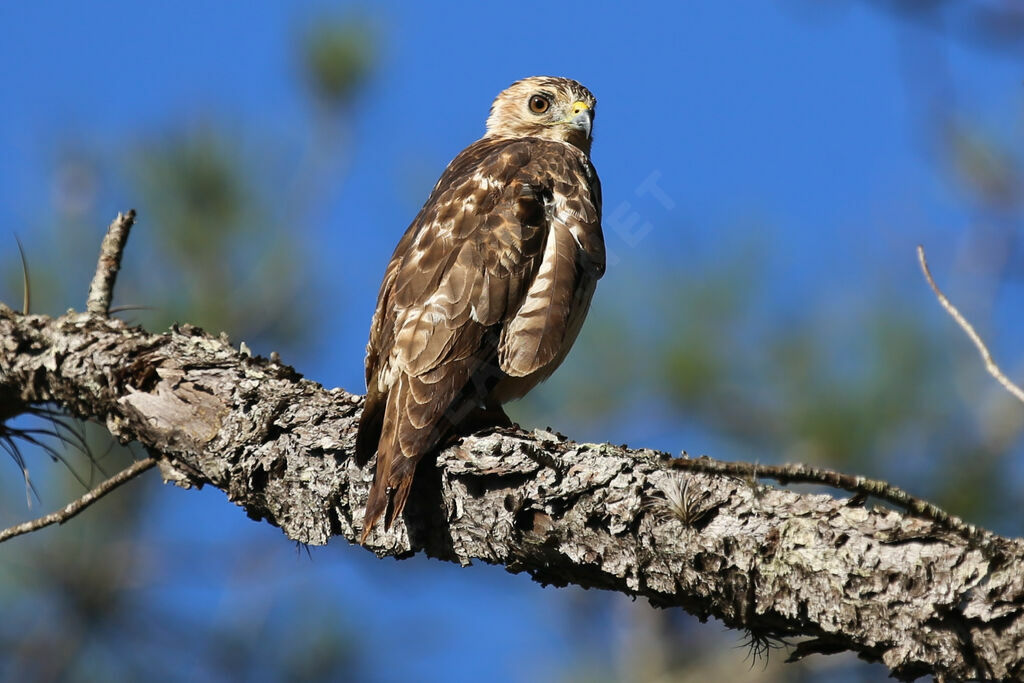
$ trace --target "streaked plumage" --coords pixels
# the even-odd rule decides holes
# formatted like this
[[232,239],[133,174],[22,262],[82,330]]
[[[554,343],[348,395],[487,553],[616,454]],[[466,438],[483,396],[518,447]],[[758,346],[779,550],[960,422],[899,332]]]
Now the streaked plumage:
[[576,338],[605,265],[599,179],[589,159],[594,96],[578,82],[563,78],[535,77],[517,82],[499,95],[492,106],[485,136],[465,149],[449,165],[396,248],[384,275],[370,332],[366,362],[367,395],[357,437],[357,458],[364,463],[377,451],[376,472],[367,505],[361,542],[365,542],[377,520],[387,511],[386,528],[400,515],[407,501],[417,462],[467,421],[506,420],[500,404],[523,396],[559,366]]

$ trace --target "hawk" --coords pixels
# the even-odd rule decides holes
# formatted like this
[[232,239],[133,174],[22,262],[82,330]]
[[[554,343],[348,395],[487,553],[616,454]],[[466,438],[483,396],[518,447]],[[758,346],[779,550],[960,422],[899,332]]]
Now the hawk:
[[466,425],[511,424],[501,405],[524,395],[553,372],[565,358],[585,318],[598,280],[605,271],[605,251],[601,225],[601,191],[598,177],[589,157],[596,100],[590,91],[574,80],[552,77],[532,77],[518,81],[499,94],[492,104],[484,136],[456,156],[399,242],[386,269],[372,320],[365,364],[367,393],[357,433],[356,456],[361,465],[377,452],[376,469],[365,512],[360,543],[365,543],[378,519],[386,513],[385,530],[405,508],[418,460]]

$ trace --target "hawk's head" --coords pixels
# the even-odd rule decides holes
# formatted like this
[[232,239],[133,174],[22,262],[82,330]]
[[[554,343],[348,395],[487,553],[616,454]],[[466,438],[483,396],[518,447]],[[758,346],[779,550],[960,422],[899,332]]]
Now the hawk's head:
[[596,99],[588,89],[574,80],[556,77],[531,77],[516,82],[499,94],[492,105],[487,124],[487,137],[534,137],[570,143],[589,153],[592,137],[592,129]]

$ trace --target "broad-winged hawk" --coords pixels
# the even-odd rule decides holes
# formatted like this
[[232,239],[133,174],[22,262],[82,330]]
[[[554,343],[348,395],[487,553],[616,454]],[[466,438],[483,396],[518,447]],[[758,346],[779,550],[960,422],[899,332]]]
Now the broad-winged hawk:
[[361,542],[365,543],[376,521],[386,512],[385,529],[403,512],[418,461],[464,424],[509,422],[500,405],[524,395],[558,368],[576,338],[605,265],[599,179],[589,158],[596,98],[582,85],[566,78],[532,77],[514,83],[494,99],[485,136],[462,151],[447,167],[426,202],[401,239],[385,271],[370,332],[366,362],[367,394],[357,436],[357,458],[364,463],[377,451],[376,470],[365,513]]

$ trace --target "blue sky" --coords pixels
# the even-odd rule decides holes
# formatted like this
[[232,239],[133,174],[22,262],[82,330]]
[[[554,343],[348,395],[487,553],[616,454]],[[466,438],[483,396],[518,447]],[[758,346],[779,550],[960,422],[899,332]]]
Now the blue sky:
[[[626,12],[600,3],[516,4],[524,14],[545,17],[539,24],[510,21],[498,8],[385,4],[362,10],[379,28],[382,61],[357,113],[351,172],[309,231],[317,244],[317,271],[342,276],[339,289],[357,292],[376,280],[391,248],[447,161],[481,133],[490,99],[510,81],[535,73],[566,74],[586,83],[600,99],[594,156],[605,187],[606,217],[637,215],[654,227],[637,250],[627,245],[614,226],[607,227],[609,248],[629,264],[672,249],[683,268],[690,245],[708,243],[722,224],[757,218],[773,223],[796,248],[781,256],[799,262],[789,287],[805,287],[822,273],[863,280],[865,261],[878,260],[894,279],[908,280],[915,263],[906,250],[933,233],[935,259],[967,222],[957,191],[936,171],[907,73],[908,43],[929,40],[929,31],[895,20],[865,3],[836,2],[826,11],[801,2],[755,3],[740,11],[719,3],[654,4]],[[298,138],[307,119],[293,52],[294,37],[326,3],[98,3],[6,4],[0,9],[0,56],[10,67],[0,76],[5,102],[0,118],[0,223],[12,229],[31,223],[52,182],[50,170],[57,144],[71,136],[85,137],[98,146],[111,145],[212,113],[257,136],[261,130]],[[944,42],[939,49],[960,98],[996,128],[1009,128],[1020,105],[1020,76],[1012,61]],[[317,379],[354,388],[360,384],[358,364],[317,363]],[[361,356],[362,332],[351,334],[347,315],[336,356],[345,359]],[[634,192],[653,172],[675,208],[667,211],[652,195],[637,197]],[[879,235],[878,216],[901,212],[908,224]],[[374,300],[367,296],[351,298],[353,320],[369,317]],[[118,197],[107,213],[138,202],[136,197]],[[601,287],[617,287],[614,268]]]
[[[449,159],[481,134],[491,98],[511,81],[534,74],[566,75],[585,83],[599,98],[593,158],[603,181],[607,240],[615,259],[598,293],[638,286],[651,259],[687,272],[725,243],[751,237],[726,226],[758,225],[777,279],[763,285],[780,308],[820,308],[823,288],[846,304],[886,282],[934,317],[942,316],[921,281],[912,248],[924,241],[938,272],[948,271],[975,216],[965,195],[938,166],[921,93],[938,85],[987,130],[1020,143],[1022,79],[1019,59],[968,48],[862,2],[660,2],[633,8],[598,2],[445,4],[385,3],[360,7],[304,2],[182,2],[3,3],[0,7],[0,231],[17,231],[36,255],[46,251],[30,230],[52,191],[55,151],[68,139],[81,137],[97,148],[118,145],[213,114],[253,139],[270,130],[277,138],[301,140],[308,117],[294,55],[295,36],[324,11],[357,11],[377,26],[381,60],[355,112],[351,169],[308,226],[295,226],[311,244],[310,276],[336,290],[342,314],[326,320],[313,354],[287,360],[316,382],[362,391],[362,351],[381,271],[395,243]],[[250,523],[217,492],[187,493],[167,488],[154,524],[184,570],[198,554],[217,555],[223,538],[234,556],[208,562],[202,576],[186,581],[167,571],[142,589],[159,596],[186,595],[191,610],[215,610],[288,595],[295,584],[316,585],[350,619],[366,620],[373,640],[384,638],[401,616],[413,631],[429,627],[435,637],[378,675],[384,681],[449,666],[457,680],[499,669],[504,680],[528,680],[536,673],[510,652],[530,652],[557,670],[570,626],[557,607],[572,598],[494,569],[457,569],[419,559],[395,564],[338,543],[306,560],[275,529]],[[631,432],[622,421],[575,437],[681,450],[680,432],[651,425]],[[276,558],[255,586],[232,584],[227,567],[253,553]],[[1015,285],[999,295],[994,321],[1002,335],[1019,329],[1010,313],[1021,292]],[[133,206],[146,215],[136,196],[110,196],[102,216]],[[997,351],[1012,356],[1013,339],[993,341]],[[641,191],[652,180],[662,194]],[[639,240],[633,228],[649,224]]]

